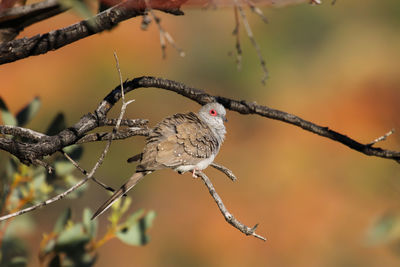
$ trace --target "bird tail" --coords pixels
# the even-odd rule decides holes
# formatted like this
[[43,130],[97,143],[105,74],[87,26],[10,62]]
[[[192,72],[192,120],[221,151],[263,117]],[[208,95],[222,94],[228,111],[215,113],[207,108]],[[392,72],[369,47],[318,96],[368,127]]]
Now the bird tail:
[[101,205],[91,218],[92,220],[96,218],[102,214],[104,212],[115,202],[123,195],[131,189],[146,175],[150,173],[151,172],[136,172],[129,178],[127,182],[120,187],[105,203]]
[[142,158],[143,153],[142,153],[135,155],[131,157],[128,159],[127,160],[128,163],[130,163],[138,161]]

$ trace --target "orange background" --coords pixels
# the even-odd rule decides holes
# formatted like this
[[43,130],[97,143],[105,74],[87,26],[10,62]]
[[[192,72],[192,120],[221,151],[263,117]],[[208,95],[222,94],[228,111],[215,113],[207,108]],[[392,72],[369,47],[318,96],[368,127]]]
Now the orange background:
[[[280,8],[263,8],[270,22],[267,26],[246,8],[247,15],[270,71],[270,78],[264,87],[260,82],[262,75],[257,56],[241,26],[243,64],[241,71],[236,71],[235,56],[228,56],[228,51],[234,51],[235,39],[231,33],[234,27],[233,10],[228,7],[206,11],[196,7],[184,8],[185,16],[176,17],[156,12],[162,18],[162,25],[185,51],[187,55],[182,59],[170,45],[167,50],[167,59],[162,60],[157,27],[152,23],[147,31],[140,30],[140,17],[122,23],[112,31],[87,38],[53,52],[0,66],[0,95],[15,113],[35,96],[41,96],[42,106],[36,118],[27,127],[43,132],[58,111],[65,112],[69,126],[84,114],[93,111],[102,98],[119,83],[112,51],[117,51],[124,78],[152,75],[183,82],[213,94],[252,101],[294,114],[323,126],[327,126],[366,144],[393,128],[400,129],[400,49],[400,3],[395,0],[374,1],[368,0],[339,1],[332,7],[328,1],[317,7],[304,4]],[[226,223],[201,180],[167,170],[149,175],[130,194],[133,199],[132,210],[139,208],[154,209],[158,215],[150,232],[152,241],[144,247],[130,247],[114,239],[100,249],[97,266],[219,266],[399,266],[399,256],[386,246],[368,246],[365,241],[367,230],[374,221],[386,212],[399,210],[399,169],[396,162],[364,156],[340,144],[283,123],[255,116],[245,116],[228,111],[227,139],[215,161],[230,168],[239,178],[234,184],[222,174],[212,169],[206,171],[229,210],[242,222],[250,226],[259,223],[258,233],[269,238],[266,243],[242,234]],[[199,109],[197,104],[173,93],[157,89],[141,89],[127,95],[137,101],[129,106],[127,113],[128,118],[149,118],[151,126],[167,115]],[[73,208],[74,218],[78,220],[83,207],[97,208],[108,195],[91,183],[84,197],[74,200],[66,199],[34,212],[38,231],[22,237],[29,241],[32,252],[30,256],[31,266],[38,266],[37,249],[43,232],[50,232],[61,210],[68,206]],[[113,143],[111,150],[96,176],[114,187],[119,186],[134,170],[134,165],[128,165],[125,159],[141,151],[143,137]],[[70,12],[28,28],[20,36],[31,36],[69,25],[80,20],[76,13]],[[81,165],[89,170],[99,156],[105,144],[87,144]],[[394,150],[400,150],[400,135],[396,133],[378,146]],[[99,218],[101,234],[106,230],[106,215]]]

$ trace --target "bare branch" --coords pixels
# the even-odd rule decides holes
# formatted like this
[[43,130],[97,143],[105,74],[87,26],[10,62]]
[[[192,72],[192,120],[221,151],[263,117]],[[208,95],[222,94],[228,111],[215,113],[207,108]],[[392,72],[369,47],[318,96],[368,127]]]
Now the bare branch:
[[[66,191],[50,199],[17,212],[0,217],[0,221],[1,221],[23,214],[44,206],[63,198],[67,195],[75,190],[85,183],[94,176],[94,174],[104,160],[105,157],[108,152],[112,142],[114,133],[117,132],[126,109],[127,105],[133,102],[133,100],[125,102],[124,94],[124,90],[122,82],[121,71],[120,73],[118,59],[115,52],[114,55],[117,63],[117,67],[120,77],[121,83],[120,88],[121,86],[122,105],[119,117],[116,125],[113,129],[112,133],[103,151],[98,160],[92,169],[83,180],[79,182],[75,185],[70,188]],[[39,159],[34,159],[37,160]]]
[[[122,119],[120,123],[121,126],[137,127],[141,127],[147,124],[149,120],[145,119]],[[99,123],[100,126],[115,126],[117,123],[118,119],[110,119],[106,118],[100,122]]]
[[256,227],[257,229],[258,224],[257,224],[252,228],[249,227],[245,225],[240,222],[227,210],[220,197],[216,191],[213,185],[209,179],[203,172],[197,170],[196,174],[200,176],[207,187],[211,195],[215,201],[224,217],[226,221],[234,227],[236,228],[243,233],[247,235],[251,235],[264,241],[266,241],[266,238],[255,233]]
[[[129,129],[124,129],[117,131],[119,132],[114,133],[113,140],[120,140],[135,136],[148,136],[150,129],[146,128],[127,128]],[[101,133],[95,133],[87,134],[75,143],[80,144],[91,142],[102,141],[107,141],[110,137],[112,133],[107,132],[103,132]]]
[[[228,109],[243,114],[253,114],[280,121],[294,125],[308,131],[341,143],[350,148],[366,155],[373,156],[400,161],[400,152],[396,151],[387,150],[358,142],[342,134],[332,130],[327,127],[320,126],[289,113],[253,103],[207,94],[202,90],[190,87],[178,82],[159,78],[145,76],[123,82],[125,93],[129,92],[138,88],[144,88],[153,87],[167,90],[175,92],[202,105],[211,102],[218,102],[224,105]],[[42,138],[35,143],[26,143],[13,139],[0,137],[0,149],[4,150],[14,155],[22,162],[28,164],[34,163],[36,159],[41,159],[46,156],[53,154],[67,146],[74,144],[92,141],[102,141],[110,137],[109,133],[95,134],[86,134],[98,127],[102,121],[105,121],[106,116],[110,110],[121,97],[121,86],[118,86],[108,94],[99,105],[93,114],[84,115],[77,123],[54,136],[50,136]],[[120,137],[134,135],[146,135],[149,133],[144,129],[137,132],[128,130],[116,131],[114,140]],[[10,130],[7,126],[0,126],[3,131]]]
[[160,41],[163,59],[164,58],[166,57],[166,51],[165,53],[166,48],[165,39],[170,43],[172,47],[176,50],[181,57],[185,57],[185,52],[179,47],[177,45],[171,35],[162,27],[160,23],[161,19],[155,15],[153,8],[151,5],[149,0],[145,0],[146,5],[146,9],[151,15],[157,26],[159,30],[160,36]]
[[[343,134],[337,132],[326,127],[320,126],[289,113],[264,106],[256,104],[255,102],[240,101],[224,97],[210,95],[199,89],[190,87],[178,82],[154,77],[145,76],[126,81],[124,84],[126,92],[142,87],[146,88],[153,87],[173,91],[202,105],[212,102],[218,102],[224,105],[228,109],[243,114],[254,114],[294,125],[308,131],[341,143],[350,148],[366,155],[395,160],[396,162],[400,161],[400,151],[385,150],[381,148],[369,146],[356,141]],[[105,99],[114,102],[119,100],[118,91],[114,90],[115,92],[108,95]],[[105,103],[100,106],[100,110],[108,111]]]
[[382,136],[381,136],[377,138],[373,141],[370,143],[366,144],[366,146],[372,146],[377,143],[381,141],[383,141],[387,139],[387,137],[388,137],[394,133],[395,131],[395,129],[393,129],[391,130]]
[[63,198],[69,194],[77,189],[89,180],[91,178],[88,176],[64,192],[49,199],[45,201],[32,206],[13,213],[5,215],[0,217],[0,222],[26,213],[50,204]]
[[29,139],[33,141],[39,141],[41,138],[46,136],[47,135],[29,129],[17,126],[5,125],[0,125],[0,134],[10,135],[14,136],[23,137]]
[[[63,150],[59,151],[64,155],[64,157],[72,163],[79,171],[86,176],[88,176],[88,172],[84,169],[74,160]],[[97,179],[93,176],[92,179],[93,181],[105,189],[109,191],[113,192],[116,190],[111,187],[105,184],[99,180]]]
[[235,44],[236,52],[236,59],[237,69],[240,70],[241,68],[242,54],[242,50],[241,48],[239,31],[240,27],[240,23],[238,14],[238,10],[237,6],[234,6],[234,7],[235,27],[232,34],[236,37],[236,46]]
[[310,4],[314,5],[318,5],[322,4],[321,0],[310,0]]
[[[37,35],[30,38],[24,38],[2,43],[0,46],[0,64],[4,64],[25,58],[31,56],[43,54],[49,51],[58,49],[64,46],[84,38],[103,31],[111,29],[121,22],[134,17],[144,15],[145,11],[145,5],[143,1],[127,0],[98,14],[91,18],[82,21],[67,27],[51,31],[45,34]],[[172,7],[166,7],[161,4],[160,6],[153,6],[153,9],[158,9],[164,12],[176,15],[183,15],[183,12],[179,10],[180,5],[185,1],[176,1],[176,5]]]
[[210,165],[216,169],[222,172],[229,178],[233,181],[235,182],[237,179],[237,178],[231,170],[225,167],[214,162],[213,161]]
[[2,10],[0,12],[0,42],[4,42],[13,40],[24,28],[29,26],[33,24],[64,12],[70,8],[65,5],[61,5],[58,0],[46,0],[41,2],[35,3],[29,5],[19,6]]
[[257,53],[264,75],[262,79],[262,83],[265,84],[265,82],[268,77],[268,70],[267,70],[265,61],[262,55],[261,50],[258,44],[255,39],[250,25],[248,21],[245,13],[241,5],[239,4],[237,0],[234,0],[235,8],[237,8],[242,19],[244,27],[251,42]]
[[268,23],[268,19],[267,18],[264,14],[261,9],[257,7],[253,1],[249,0],[245,0],[245,1],[253,13],[257,14],[261,19],[263,22],[267,24]]

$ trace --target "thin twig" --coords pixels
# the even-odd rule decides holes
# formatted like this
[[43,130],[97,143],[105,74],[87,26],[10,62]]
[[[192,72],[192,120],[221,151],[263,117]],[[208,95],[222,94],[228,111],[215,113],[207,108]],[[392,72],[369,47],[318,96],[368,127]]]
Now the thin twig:
[[146,9],[151,15],[157,26],[159,30],[160,36],[160,41],[162,53],[163,58],[167,57],[165,51],[166,47],[165,38],[169,43],[178,53],[181,57],[185,57],[185,52],[179,47],[178,47],[173,38],[161,25],[160,20],[161,22],[161,19],[155,15],[154,11],[149,1],[150,0],[145,0],[146,8]]
[[245,225],[240,222],[227,210],[220,197],[216,191],[213,185],[209,179],[203,172],[197,170],[196,174],[201,177],[203,181],[207,187],[211,195],[215,201],[224,217],[226,221],[234,227],[236,228],[243,233],[247,235],[251,235],[264,241],[266,241],[266,238],[262,236],[255,233],[256,227],[257,229],[258,224],[251,228]]
[[[63,150],[59,151],[62,153],[64,157],[72,163],[79,171],[86,176],[88,175],[88,172],[84,169],[74,160]],[[113,192],[116,190],[111,187],[105,184],[99,180],[97,179],[93,176],[92,179],[93,181],[105,189],[109,191]]]
[[213,161],[210,165],[216,169],[222,172],[229,178],[233,181],[235,182],[237,179],[237,178],[231,170],[225,167],[214,162]]
[[268,70],[267,70],[265,61],[262,55],[261,50],[258,44],[255,39],[250,25],[248,21],[245,13],[243,9],[237,0],[234,0],[234,4],[235,6],[238,10],[243,22],[243,24],[247,33],[248,37],[250,40],[257,53],[264,75],[262,79],[262,83],[265,84],[266,80],[268,77]]
[[47,200],[32,206],[13,213],[5,215],[0,217],[0,222],[26,213],[50,204],[63,198],[69,194],[77,189],[88,181],[91,177],[92,176],[88,176],[64,192],[51,198]]
[[35,165],[39,165],[45,168],[48,173],[50,174],[54,172],[54,168],[51,165],[44,161],[39,159],[35,159],[34,162]]
[[[0,217],[0,221],[1,221],[23,214],[44,206],[54,202],[61,199],[81,186],[94,176],[94,174],[104,160],[105,157],[108,152],[112,142],[113,134],[112,134],[109,139],[103,151],[98,160],[92,169],[86,177],[82,180],[64,192],[50,199],[32,206],[14,213],[10,214]],[[125,112],[127,105],[134,101],[132,100],[125,102],[123,85],[121,73],[119,67],[118,59],[115,52],[114,53],[117,63],[117,68],[120,76],[121,86],[122,101],[123,101],[118,121],[112,132],[113,133],[117,132],[123,116]]]
[[395,132],[395,129],[393,129],[391,130],[382,136],[381,136],[377,138],[373,141],[370,143],[366,144],[366,146],[372,146],[377,143],[385,140],[391,135]]
[[320,5],[322,3],[321,0],[310,0],[310,4],[315,5]]
[[235,47],[236,49],[236,59],[237,69],[239,70],[241,69],[242,55],[242,51],[240,41],[240,31],[239,33],[240,23],[238,14],[238,10],[237,6],[234,6],[234,7],[235,26],[235,27],[232,33],[236,38],[235,37],[236,41]]
[[152,20],[151,20],[150,16],[149,16],[146,14],[145,13],[142,17],[141,29],[143,30],[147,30]]
[[244,0],[247,4],[253,13],[257,14],[262,20],[263,22],[267,24],[269,22],[267,18],[264,14],[261,9],[256,6],[255,3],[254,3],[250,0]]

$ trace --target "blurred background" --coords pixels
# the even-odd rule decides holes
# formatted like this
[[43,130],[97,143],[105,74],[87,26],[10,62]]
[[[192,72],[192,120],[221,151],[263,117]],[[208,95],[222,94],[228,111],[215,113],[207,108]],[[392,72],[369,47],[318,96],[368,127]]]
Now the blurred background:
[[[195,6],[182,7],[186,16],[175,17],[158,12],[162,25],[187,54],[183,58],[169,45],[166,59],[162,59],[157,26],[152,23],[147,31],[140,30],[140,17],[124,22],[111,31],[84,39],[56,51],[0,66],[1,96],[14,113],[37,96],[41,97],[42,105],[35,119],[26,127],[43,132],[58,111],[65,112],[68,126],[74,124],[82,115],[92,111],[106,94],[120,83],[112,52],[117,51],[124,79],[147,75],[172,79],[217,95],[252,101],[291,113],[323,126],[328,126],[363,143],[368,143],[392,129],[400,129],[400,2],[396,0],[339,0],[333,7],[328,0],[319,6],[301,4],[277,8],[262,7],[270,22],[266,25],[246,8],[247,15],[271,75],[264,87],[261,83],[262,71],[256,54],[241,25],[243,55],[242,70],[236,68],[234,52],[234,14],[231,6],[205,10]],[[384,215],[400,213],[399,195],[400,191],[399,166],[396,162],[366,156],[337,143],[283,123],[259,117],[228,112],[227,138],[216,160],[233,171],[239,179],[234,184],[222,174],[210,168],[206,170],[228,209],[243,223],[250,226],[259,223],[258,233],[267,237],[267,243],[244,235],[226,223],[201,180],[192,178],[190,174],[179,175],[167,169],[148,176],[129,193],[133,200],[131,211],[141,208],[156,210],[157,216],[150,231],[151,241],[143,247],[128,246],[115,239],[101,247],[96,266],[263,266],[400,266],[397,242],[370,242],[368,236],[371,226]],[[91,182],[84,196],[76,200],[65,199],[32,213],[35,218],[36,230],[22,235],[31,249],[30,266],[38,266],[38,246],[44,232],[50,232],[56,219],[65,207],[72,207],[74,218],[80,218],[84,206],[95,210],[109,195]],[[167,115],[179,112],[196,111],[199,105],[171,92],[151,88],[137,90],[127,96],[137,101],[129,106],[126,118],[149,118],[151,126]],[[127,158],[141,151],[145,139],[140,137],[113,143],[109,155],[95,176],[116,188],[134,171],[135,166],[126,163]],[[82,19],[75,12],[68,12],[26,29],[21,36],[31,36],[69,25]],[[105,144],[85,144],[85,154],[80,163],[85,169],[92,169]],[[396,133],[377,146],[400,151],[400,135]],[[99,218],[100,232],[106,232],[106,215]],[[117,107],[111,115],[117,114]]]

